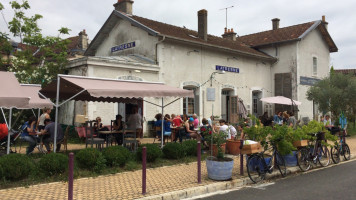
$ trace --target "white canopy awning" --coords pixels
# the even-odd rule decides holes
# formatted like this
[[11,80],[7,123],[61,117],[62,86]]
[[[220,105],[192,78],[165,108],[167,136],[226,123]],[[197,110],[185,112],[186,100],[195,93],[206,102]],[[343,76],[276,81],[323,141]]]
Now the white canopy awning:
[[30,98],[29,104],[26,106],[18,108],[19,109],[33,109],[31,108],[38,109],[48,108],[52,109],[53,107],[53,103],[48,99],[43,99],[39,97],[38,93],[41,88],[41,86],[40,85],[28,84],[21,84],[21,87],[24,95],[29,96]]
[[29,105],[30,97],[23,92],[22,89],[13,72],[0,72],[0,107],[3,108],[17,108],[28,107]]

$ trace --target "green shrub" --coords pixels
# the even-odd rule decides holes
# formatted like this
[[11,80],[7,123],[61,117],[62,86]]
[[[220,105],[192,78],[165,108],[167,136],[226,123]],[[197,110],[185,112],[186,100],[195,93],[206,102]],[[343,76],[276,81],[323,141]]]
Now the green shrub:
[[197,141],[195,140],[187,140],[182,143],[182,144],[185,154],[185,155],[190,156],[196,156],[197,154]]
[[162,150],[165,157],[169,159],[178,159],[184,157],[185,154],[184,149],[182,145],[178,143],[169,143],[165,145]]
[[88,148],[81,150],[77,153],[75,157],[79,167],[82,168],[99,172],[106,166],[106,161],[102,154],[99,150],[92,148]]
[[0,158],[0,173],[1,171],[0,177],[9,180],[17,180],[28,177],[28,176],[33,168],[34,167],[34,163],[32,161],[28,156],[20,154],[8,154],[10,155],[5,155],[1,157]]
[[39,162],[39,168],[44,171],[47,175],[51,175],[63,173],[67,169],[68,163],[68,157],[65,155],[58,153],[52,153],[50,154],[44,155]]
[[102,152],[103,155],[106,160],[107,165],[112,166],[124,166],[128,160],[130,156],[130,154],[129,150],[121,146],[110,146],[112,147],[105,148]]
[[147,162],[153,162],[159,157],[162,155],[162,151],[161,150],[158,146],[159,145],[153,144],[142,144],[138,149],[136,155],[138,160],[142,161],[142,150],[143,146],[146,146],[146,152],[147,158],[146,156]]

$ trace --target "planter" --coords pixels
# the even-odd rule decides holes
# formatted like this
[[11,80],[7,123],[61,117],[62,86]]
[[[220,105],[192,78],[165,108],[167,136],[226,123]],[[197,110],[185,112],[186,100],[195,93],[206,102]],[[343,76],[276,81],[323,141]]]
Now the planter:
[[[264,169],[263,163],[262,162],[257,160],[258,159],[252,159],[252,160],[247,167],[252,171],[256,171],[252,169],[255,169],[255,166],[259,166],[259,169]],[[265,161],[267,165],[271,162],[271,157],[268,157],[264,158]],[[246,160],[248,160],[248,158],[250,157],[246,156]]]
[[285,161],[286,166],[297,166],[297,160],[296,151],[292,151],[292,154],[284,155],[283,157]]
[[[218,149],[217,145],[213,144],[212,146],[213,156],[217,157],[218,153]],[[221,145],[221,149],[223,154],[225,154],[226,144],[227,143],[225,143]]]
[[308,146],[308,140],[300,140],[298,141],[294,141],[293,144],[294,147],[299,147]]
[[233,159],[229,158],[224,158],[224,160],[222,161],[217,160],[211,157],[206,159],[206,165],[208,173],[208,177],[213,180],[227,180],[231,179],[232,175],[233,163],[234,165]]
[[243,148],[241,150],[241,154],[250,154],[262,152],[262,147],[260,143],[255,143],[257,144],[247,144],[243,145]]
[[227,150],[229,154],[236,155],[240,154],[240,150],[241,140],[237,140],[229,139],[231,140],[227,140]]

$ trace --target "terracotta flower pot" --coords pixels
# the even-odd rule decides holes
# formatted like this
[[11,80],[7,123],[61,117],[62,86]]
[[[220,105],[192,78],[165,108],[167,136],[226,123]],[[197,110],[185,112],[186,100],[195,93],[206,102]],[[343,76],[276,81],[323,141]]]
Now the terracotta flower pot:
[[241,140],[236,140],[230,139],[228,140],[227,141],[227,150],[229,154],[236,155],[240,154],[240,150]]
[[[215,156],[215,158],[218,154],[218,148],[216,144],[213,144],[212,148],[213,152],[213,156]],[[223,154],[225,154],[226,144],[226,143],[222,144],[221,145],[221,149]]]

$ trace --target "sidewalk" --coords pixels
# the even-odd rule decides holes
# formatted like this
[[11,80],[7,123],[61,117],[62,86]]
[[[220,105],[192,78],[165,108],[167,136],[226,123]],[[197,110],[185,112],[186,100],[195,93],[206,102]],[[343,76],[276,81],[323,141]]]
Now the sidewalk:
[[[184,190],[187,193],[200,189],[209,192],[206,188],[200,186],[210,186],[216,190],[224,189],[223,185],[242,185],[241,179],[244,178],[239,176],[239,157],[234,157],[234,165],[232,181],[219,182],[208,179],[205,162],[202,162],[202,184],[197,184],[197,162],[192,163],[151,169],[147,169],[147,195],[141,195],[142,172],[141,170],[97,177],[93,178],[84,178],[74,180],[74,199],[83,199],[87,200],[92,199],[134,199],[148,197],[152,197],[158,199],[162,199],[161,194]],[[56,183],[34,185],[29,187],[23,187],[0,190],[0,196],[2,200],[23,199],[67,199],[68,187],[67,182],[54,182]],[[356,137],[348,138],[347,142],[351,149],[351,153],[356,152]],[[171,195],[169,199],[179,198],[180,197]]]

